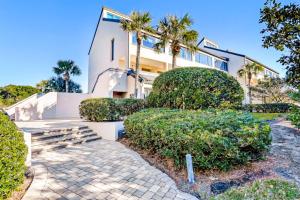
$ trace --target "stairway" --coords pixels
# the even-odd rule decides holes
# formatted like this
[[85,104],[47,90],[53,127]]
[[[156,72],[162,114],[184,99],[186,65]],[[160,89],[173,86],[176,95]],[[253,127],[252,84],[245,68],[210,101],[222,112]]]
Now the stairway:
[[98,134],[94,132],[87,126],[74,126],[76,127],[63,128],[49,129],[31,133],[32,137],[32,154],[35,155],[40,153],[44,151],[49,151],[64,148],[71,145],[75,145],[89,142],[101,139],[101,137],[97,135]]

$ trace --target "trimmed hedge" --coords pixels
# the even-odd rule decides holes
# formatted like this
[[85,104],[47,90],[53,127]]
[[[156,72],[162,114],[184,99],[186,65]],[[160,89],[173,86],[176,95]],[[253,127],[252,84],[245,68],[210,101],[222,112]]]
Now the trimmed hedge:
[[223,194],[211,198],[211,200],[244,200],[248,199],[263,200],[295,200],[300,199],[300,191],[298,187],[294,184],[281,180],[272,179],[270,180],[264,180],[256,181],[249,186],[233,189],[227,191]]
[[168,71],[157,77],[154,81],[152,91],[147,99],[150,107],[162,107],[180,109],[190,109],[194,110],[206,108],[236,108],[241,106],[244,95],[243,90],[237,80],[233,77],[219,70],[194,67],[184,67]]
[[286,103],[270,103],[266,104],[250,104],[244,105],[244,110],[251,112],[264,113],[285,113],[290,112],[290,111],[293,106],[292,104]]
[[89,99],[82,101],[79,108],[81,117],[91,121],[98,121],[96,122],[105,121],[117,121],[121,120],[126,116],[131,114],[144,108],[144,100],[140,99],[123,99],[103,98],[96,98],[92,99]]
[[23,183],[25,171],[26,170],[25,163],[27,152],[27,148],[24,142],[23,136],[21,132],[20,133],[14,123],[10,121],[8,117],[1,112],[0,113],[0,199],[5,199],[9,197],[12,191],[16,189],[19,185]]
[[250,114],[239,111],[229,110],[216,110],[196,111],[180,110],[158,109],[146,109],[128,116],[124,123],[126,135],[133,145],[141,149],[150,151],[163,157],[173,159],[177,166],[184,166],[185,155],[189,153],[192,154],[194,167],[198,169],[211,169],[216,168],[224,170],[228,170],[234,165],[243,164],[253,159],[258,159],[267,148],[271,142],[270,133],[270,127],[267,123],[254,119]]
[[289,112],[288,118],[294,126],[295,125],[299,130],[300,128],[300,108],[296,106],[293,106],[290,113]]

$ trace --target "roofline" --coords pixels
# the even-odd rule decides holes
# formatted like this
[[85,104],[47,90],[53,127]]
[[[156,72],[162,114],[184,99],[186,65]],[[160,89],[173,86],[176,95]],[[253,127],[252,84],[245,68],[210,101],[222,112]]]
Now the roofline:
[[229,60],[229,58],[220,56],[218,55],[216,55],[203,49],[198,47],[198,50],[205,53],[220,59],[227,61]]
[[216,50],[222,52],[227,53],[238,56],[243,57],[264,67],[265,68],[266,68],[278,74],[280,74],[277,71],[265,65],[260,62],[256,61],[258,60],[252,59],[252,58],[245,55],[229,51],[215,48],[207,46],[203,46],[206,48],[213,49],[211,50]]
[[93,45],[94,41],[98,28],[99,25],[102,17],[103,11],[105,8],[106,7],[102,7],[102,9],[99,17],[95,31],[93,37],[92,41],[90,45],[89,52],[88,50],[88,55],[89,55]]

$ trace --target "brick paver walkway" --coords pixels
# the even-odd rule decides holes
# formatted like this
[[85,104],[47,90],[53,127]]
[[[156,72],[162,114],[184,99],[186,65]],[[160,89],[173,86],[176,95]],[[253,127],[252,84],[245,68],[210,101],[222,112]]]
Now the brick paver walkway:
[[105,140],[101,140],[90,143],[71,147],[51,152],[45,152],[33,159],[33,166],[35,170],[35,177],[33,182],[23,200],[48,199],[68,199],[72,200],[79,199],[107,199],[111,200],[116,199],[197,199],[194,197],[178,190],[173,180],[159,170],[149,164],[145,161],[135,152],[126,148],[125,146],[119,143]]

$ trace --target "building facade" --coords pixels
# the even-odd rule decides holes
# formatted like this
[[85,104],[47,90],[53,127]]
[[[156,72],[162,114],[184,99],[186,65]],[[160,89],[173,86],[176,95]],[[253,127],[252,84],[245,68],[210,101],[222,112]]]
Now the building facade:
[[[120,19],[129,19],[129,17],[111,9],[103,8],[102,9],[89,52],[89,63],[88,92],[95,97],[106,97],[123,98],[132,96],[134,93],[134,77],[127,76],[127,72],[130,68],[135,69],[136,51],[136,39],[134,33],[123,31],[120,25]],[[193,53],[189,52],[186,48],[182,47],[179,55],[177,58],[177,67],[188,67],[186,66],[201,67],[222,70],[236,78],[244,89],[246,97],[247,89],[245,79],[237,76],[237,71],[242,68],[245,64],[253,62],[261,64],[264,68],[264,72],[255,77],[253,81],[264,77],[264,75],[274,76],[278,76],[277,72],[266,66],[245,55],[219,49],[218,44],[204,37],[198,44],[199,50]],[[141,50],[140,72],[144,82],[139,84],[139,90],[138,94],[139,98],[143,98],[150,93],[154,79],[160,74],[171,69],[172,58],[168,44],[160,53],[154,51],[154,45],[159,39],[159,35],[149,34],[147,39],[143,40]],[[248,102],[247,97],[244,102]]]

